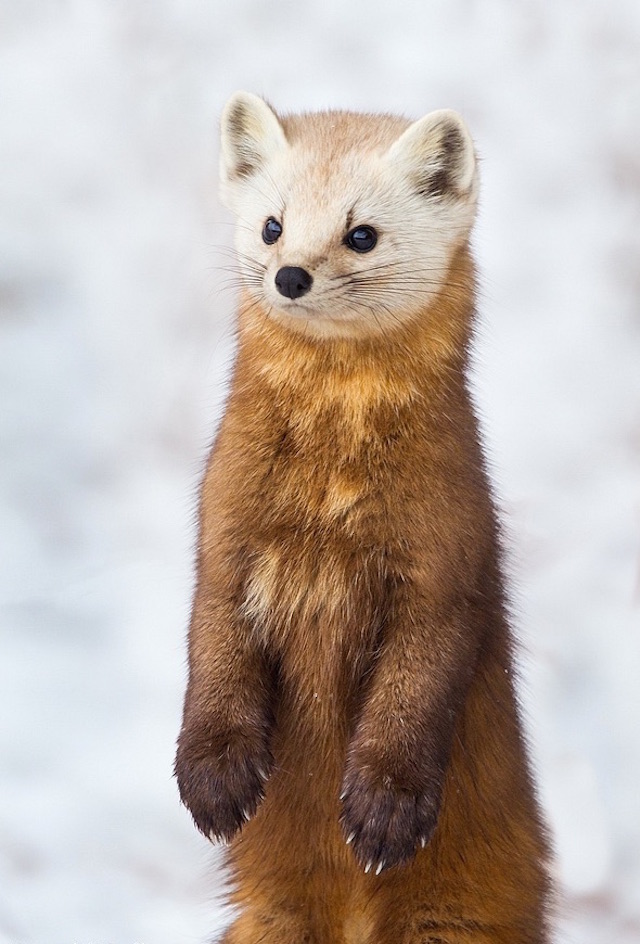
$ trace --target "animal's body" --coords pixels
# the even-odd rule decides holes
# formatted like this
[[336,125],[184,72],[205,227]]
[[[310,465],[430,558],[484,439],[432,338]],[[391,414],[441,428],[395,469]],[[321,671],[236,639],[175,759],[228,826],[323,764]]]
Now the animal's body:
[[542,944],[547,941],[547,845],[530,773],[515,694],[511,635],[507,619],[497,524],[465,375],[476,293],[468,240],[477,201],[474,147],[459,117],[440,111],[412,124],[399,118],[336,113],[280,118],[260,99],[238,92],[223,115],[222,169],[224,198],[238,215],[237,246],[244,287],[240,303],[238,354],[226,408],[202,488],[197,584],[190,631],[190,676],[175,768],[182,798],[205,835],[230,841],[231,897],[240,910],[224,944]]

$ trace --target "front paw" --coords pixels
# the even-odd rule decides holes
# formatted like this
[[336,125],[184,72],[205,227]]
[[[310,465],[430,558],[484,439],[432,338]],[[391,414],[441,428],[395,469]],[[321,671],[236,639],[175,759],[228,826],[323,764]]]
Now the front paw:
[[439,787],[430,794],[427,790],[419,793],[396,785],[390,776],[375,777],[369,772],[354,770],[347,774],[341,796],[343,806],[340,821],[347,843],[352,845],[355,856],[366,872],[372,870],[377,874],[386,869],[406,862],[413,857],[418,847],[426,845],[431,837],[436,826],[440,802]]
[[226,733],[206,736],[193,736],[183,730],[179,740],[175,769],[181,800],[189,810],[198,829],[213,841],[228,842],[255,813],[264,795],[264,788],[272,763],[270,752],[265,744],[256,744],[256,738],[240,730],[233,730]]

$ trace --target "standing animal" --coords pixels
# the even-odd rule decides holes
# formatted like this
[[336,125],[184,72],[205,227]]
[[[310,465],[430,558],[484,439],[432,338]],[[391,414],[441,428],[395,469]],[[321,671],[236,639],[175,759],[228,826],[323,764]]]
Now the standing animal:
[[465,376],[477,288],[468,241],[476,210],[478,182],[474,145],[460,116],[439,110],[413,123],[399,117],[332,111],[281,117],[257,96],[239,92],[230,99],[222,116],[221,196],[237,217],[236,248],[242,288],[238,316],[238,351],[226,408],[202,486],[196,588],[189,637],[189,678],[175,768],[182,800],[205,836],[230,843],[231,898],[239,913],[222,940],[229,944],[541,944],[548,942],[548,845],[533,785],[514,687],[513,642],[507,616],[497,520]]

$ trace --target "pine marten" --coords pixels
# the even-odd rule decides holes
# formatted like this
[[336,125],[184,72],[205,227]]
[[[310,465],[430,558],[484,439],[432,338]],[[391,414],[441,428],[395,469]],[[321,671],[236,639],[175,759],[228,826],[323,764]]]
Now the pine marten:
[[189,678],[175,768],[182,800],[205,836],[230,844],[231,896],[239,915],[223,937],[224,944],[542,944],[549,941],[548,842],[535,794],[514,689],[513,643],[507,615],[497,519],[465,376],[476,294],[469,240],[479,188],[474,145],[459,115],[438,110],[413,123],[398,117],[333,111],[282,117],[257,96],[239,92],[223,112],[221,150],[222,199],[237,216],[236,247],[242,286],[238,319],[238,351],[226,408],[202,485],[196,588],[189,637]]

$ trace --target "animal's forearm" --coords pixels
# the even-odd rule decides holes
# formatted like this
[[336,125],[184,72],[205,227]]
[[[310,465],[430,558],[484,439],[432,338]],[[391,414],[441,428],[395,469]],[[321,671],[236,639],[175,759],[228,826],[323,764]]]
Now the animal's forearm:
[[362,865],[382,868],[407,860],[413,855],[418,844],[424,845],[430,838],[436,824],[457,714],[475,667],[478,645],[477,632],[467,618],[467,607],[459,605],[434,617],[424,605],[421,614],[406,606],[403,611],[395,607],[393,631],[382,650],[349,746],[343,784],[343,827]]
[[193,614],[190,638],[190,675],[176,761],[176,773],[182,800],[190,810],[197,825],[205,834],[228,839],[257,808],[272,761],[269,744],[273,723],[273,680],[265,659],[254,643],[250,634],[231,606],[213,602],[205,592],[199,595]]

